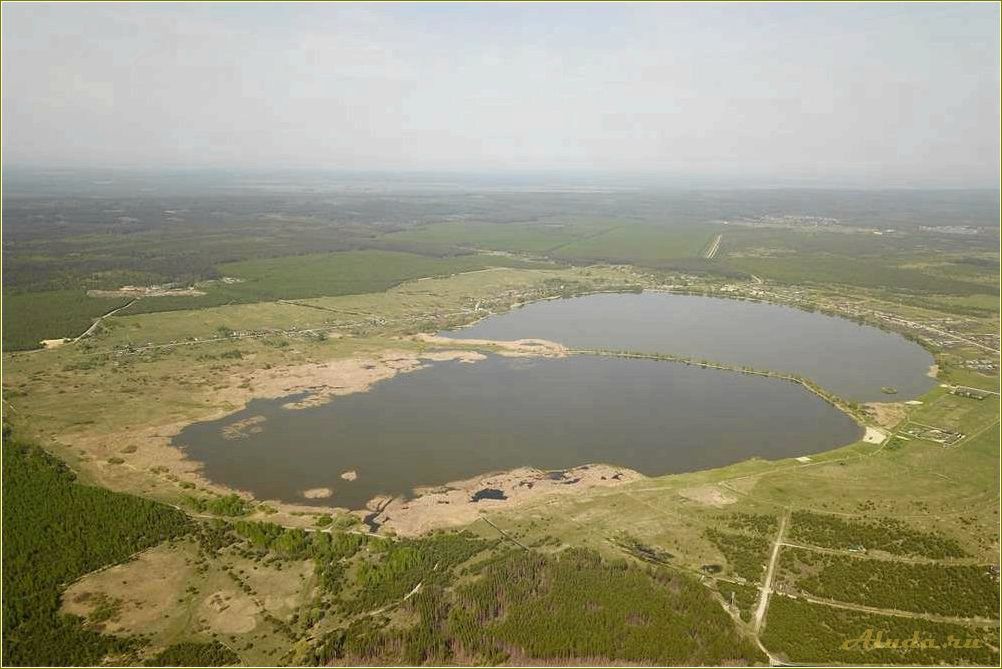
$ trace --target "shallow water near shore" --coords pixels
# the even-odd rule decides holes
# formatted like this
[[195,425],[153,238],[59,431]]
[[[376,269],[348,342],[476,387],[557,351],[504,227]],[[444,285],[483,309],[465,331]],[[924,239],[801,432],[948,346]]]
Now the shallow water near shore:
[[[444,337],[499,340],[534,338],[551,340],[573,348],[610,349],[669,354],[798,374],[845,398],[856,401],[900,401],[917,397],[932,388],[935,382],[927,373],[935,360],[925,349],[897,334],[836,317],[773,304],[698,296],[648,292],[640,294],[603,294],[538,302],[481,321],[469,327],[440,333]],[[882,388],[897,390],[893,396],[883,392]]]
[[[605,462],[655,476],[718,467],[754,457],[774,459],[815,453],[857,440],[863,431],[847,416],[794,383],[665,362],[588,356],[557,358],[507,358],[493,355],[478,363],[438,362],[375,384],[369,391],[335,398],[329,403],[301,409],[284,408],[291,398],[253,400],[245,409],[220,420],[189,425],[173,441],[189,457],[202,463],[207,479],[254,494],[255,498],[359,509],[376,495],[409,496],[415,487],[436,486],[490,472],[526,466],[555,471],[587,463]],[[303,492],[330,489],[330,497],[306,497]],[[341,477],[349,470],[358,474],[353,481]]]

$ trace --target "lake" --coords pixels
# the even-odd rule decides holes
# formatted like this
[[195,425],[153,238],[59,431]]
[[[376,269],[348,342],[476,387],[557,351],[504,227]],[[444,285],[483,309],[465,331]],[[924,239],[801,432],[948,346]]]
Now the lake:
[[[453,337],[504,340],[535,338],[552,340],[573,348],[594,348],[664,353],[800,374],[845,398],[857,401],[900,401],[922,395],[936,383],[927,373],[934,360],[925,349],[899,335],[836,317],[765,303],[663,293],[603,294],[533,303],[497,316],[492,316],[469,327],[439,334]],[[882,392],[883,386],[898,390],[892,397]]]
[[[655,475],[701,470],[757,457],[772,459],[815,453],[857,440],[863,431],[845,415],[794,383],[665,362],[589,356],[558,358],[511,358],[491,355],[479,363],[437,362],[374,385],[370,391],[336,398],[328,404],[301,409],[282,408],[291,398],[252,401],[244,410],[222,419],[188,426],[173,440],[188,456],[203,463],[206,478],[251,493],[259,499],[360,508],[375,495],[409,496],[415,487],[439,485],[493,471],[530,466],[552,471],[600,461]],[[305,490],[330,488],[334,495],[325,499],[307,499]],[[355,471],[356,480],[344,480],[341,474]],[[567,303],[550,302],[545,306],[561,308]]]

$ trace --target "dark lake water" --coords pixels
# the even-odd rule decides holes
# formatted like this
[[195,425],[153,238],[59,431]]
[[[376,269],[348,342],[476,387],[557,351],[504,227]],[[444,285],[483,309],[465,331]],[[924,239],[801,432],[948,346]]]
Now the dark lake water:
[[[843,319],[771,304],[703,297],[656,293],[635,294],[604,294],[534,303],[482,321],[467,328],[441,334],[445,336],[505,340],[525,338],[549,339],[574,348],[597,348],[669,353],[721,362],[798,373],[845,398],[860,401],[897,401],[913,398],[929,390],[936,382],[926,374],[934,361],[927,351],[899,335]],[[881,390],[884,386],[896,389],[897,394],[890,397]]]
[[[859,439],[862,430],[846,416],[793,383],[656,361],[577,356],[560,359],[490,357],[478,363],[438,362],[377,384],[368,392],[338,397],[328,404],[299,410],[281,408],[289,399],[252,401],[245,410],[221,420],[187,426],[174,441],[188,456],[204,463],[204,474],[212,480],[253,493],[257,498],[361,508],[376,494],[409,495],[415,486],[436,485],[492,471],[527,466],[556,470],[596,461],[619,465],[652,475],[700,470],[758,457],[772,459],[816,453]],[[226,439],[224,428],[260,416],[244,438]],[[324,500],[306,500],[303,490],[330,487],[334,495]],[[355,481],[342,480],[341,473],[352,469],[358,474]],[[548,307],[565,308],[567,303],[547,303]]]

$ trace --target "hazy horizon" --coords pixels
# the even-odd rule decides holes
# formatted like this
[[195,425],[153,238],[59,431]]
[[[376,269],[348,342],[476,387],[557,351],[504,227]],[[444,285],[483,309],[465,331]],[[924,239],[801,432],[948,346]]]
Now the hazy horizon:
[[999,6],[994,4],[782,5],[305,4],[204,4],[200,5],[10,4],[3,5],[3,164],[5,170],[198,170],[449,175],[540,175],[569,181],[631,178],[670,187],[997,188],[999,175]]

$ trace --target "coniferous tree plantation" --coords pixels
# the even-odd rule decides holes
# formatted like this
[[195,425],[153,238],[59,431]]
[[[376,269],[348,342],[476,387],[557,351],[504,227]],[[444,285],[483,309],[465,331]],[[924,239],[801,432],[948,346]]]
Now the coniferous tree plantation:
[[66,584],[92,570],[128,559],[134,553],[190,531],[192,524],[182,512],[152,501],[77,483],[73,472],[67,466],[38,447],[13,439],[5,426],[3,452],[3,600],[4,664],[97,664],[105,655],[128,650],[134,645],[130,640],[105,636],[83,628],[78,620],[59,614],[60,593]]

